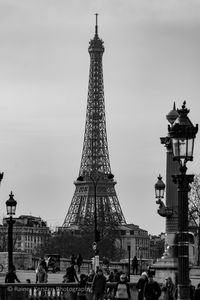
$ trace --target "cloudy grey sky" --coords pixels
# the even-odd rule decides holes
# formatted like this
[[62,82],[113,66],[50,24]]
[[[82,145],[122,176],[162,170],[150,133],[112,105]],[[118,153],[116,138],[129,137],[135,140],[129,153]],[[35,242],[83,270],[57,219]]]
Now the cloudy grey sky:
[[[103,59],[105,98],[108,142],[112,171],[117,181],[116,189],[121,206],[127,221],[135,224],[155,235],[165,230],[165,220],[158,215],[154,197],[154,185],[160,172],[165,180],[165,150],[158,138],[167,134],[167,123],[165,116],[172,108],[174,100],[180,108],[184,99],[187,101],[187,107],[191,109],[189,116],[194,124],[199,123],[200,100],[200,58],[200,2],[196,0],[170,0],[166,1],[154,0],[67,0],[0,0],[0,170],[5,173],[0,190],[0,206],[1,218],[6,215],[5,203],[12,189],[18,203],[16,215],[29,214],[40,216],[53,226],[62,225],[75,189],[73,183],[79,173],[85,123],[89,67],[88,42],[94,35],[95,13],[99,13],[99,36],[104,40],[105,48]],[[200,173],[200,133],[196,140],[194,161],[188,164],[189,172]]]

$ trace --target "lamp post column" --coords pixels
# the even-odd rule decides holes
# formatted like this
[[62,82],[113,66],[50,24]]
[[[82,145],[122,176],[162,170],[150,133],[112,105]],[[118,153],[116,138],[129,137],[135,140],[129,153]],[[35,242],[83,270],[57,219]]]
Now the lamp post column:
[[97,231],[97,181],[96,183],[94,179],[93,181],[94,187],[94,238],[96,243],[98,242]]
[[12,216],[10,216],[8,222],[7,220],[8,226],[8,270],[10,270],[13,264],[13,226],[14,222]]
[[98,230],[97,229],[97,185],[100,178],[99,177],[95,178],[94,179],[91,175],[90,178],[92,180],[94,191],[94,241],[93,245],[94,255],[94,265],[93,267],[96,273],[97,269],[98,271],[99,265],[99,254],[98,243],[100,240],[100,234]]
[[190,299],[189,276],[189,251],[188,228],[188,199],[189,183],[193,182],[194,175],[186,175],[185,172],[187,171],[182,169],[184,168],[180,168],[182,174],[173,176],[173,180],[178,186],[178,234],[177,232],[178,244],[178,300],[185,299]]
[[[96,244],[99,242],[100,238],[100,234],[98,230],[97,229],[97,185],[100,178],[101,177],[97,177],[96,179],[91,176],[90,177],[91,181],[92,179],[94,190],[94,240]],[[98,249],[94,252],[97,252],[98,254]]]

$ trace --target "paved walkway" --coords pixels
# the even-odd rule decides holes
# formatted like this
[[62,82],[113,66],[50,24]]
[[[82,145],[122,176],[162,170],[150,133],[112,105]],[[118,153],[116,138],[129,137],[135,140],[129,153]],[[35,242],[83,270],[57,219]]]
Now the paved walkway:
[[[20,279],[21,283],[26,283],[26,279],[30,279],[31,281],[31,283],[35,283],[36,278],[35,271],[19,270],[18,269],[17,274],[18,278]],[[49,272],[48,275],[48,283],[62,283],[64,272],[60,271],[62,272],[54,273]],[[197,286],[198,283],[200,283],[200,276],[191,278],[192,282],[193,285]],[[138,280],[140,276],[138,275],[131,275],[130,281],[136,283]],[[4,283],[5,277],[5,273],[0,273],[0,283]]]
[[[31,283],[35,283],[36,278],[35,271],[19,270],[17,270],[17,275],[21,283],[26,283],[26,279],[30,279],[31,281]],[[62,283],[63,277],[65,273],[63,272],[53,273],[49,272],[48,275],[48,283]],[[131,275],[131,282],[137,282],[139,278],[139,275]],[[0,273],[0,283],[4,283],[5,278],[5,274],[4,273]]]
[[[26,283],[26,279],[30,279],[32,284],[36,282],[36,274],[34,270],[33,271],[21,270],[17,270],[16,274],[19,279],[21,283]],[[62,283],[62,279],[63,279],[64,272],[60,272],[56,273],[48,273],[48,282],[51,283]],[[4,283],[5,278],[5,274],[1,273],[0,274],[0,283]]]

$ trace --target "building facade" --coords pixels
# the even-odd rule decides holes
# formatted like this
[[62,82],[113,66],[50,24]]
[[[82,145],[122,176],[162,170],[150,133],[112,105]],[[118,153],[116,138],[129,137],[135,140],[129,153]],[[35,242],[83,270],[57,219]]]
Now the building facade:
[[[50,230],[45,221],[43,221],[40,217],[36,217],[28,215],[22,215],[14,219],[15,222],[13,226],[13,251],[18,252],[23,252],[32,254],[36,255],[42,251],[48,243],[51,234]],[[6,251],[7,247],[7,240],[8,226],[7,222],[8,218],[3,218],[3,225],[0,225],[0,251]]]
[[119,237],[116,242],[118,247],[122,247],[121,248],[124,252],[124,258],[128,258],[128,247],[130,247],[130,256],[132,259],[135,255],[138,259],[150,259],[150,239],[147,231],[143,229],[141,229],[138,225],[130,224],[126,224],[128,225],[123,225],[119,227]]

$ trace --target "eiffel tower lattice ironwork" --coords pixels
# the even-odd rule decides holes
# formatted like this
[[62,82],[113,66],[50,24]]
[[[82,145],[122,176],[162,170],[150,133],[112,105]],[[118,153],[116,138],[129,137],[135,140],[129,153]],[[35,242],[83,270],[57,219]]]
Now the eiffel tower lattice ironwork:
[[94,224],[95,217],[97,221],[98,227],[102,224],[105,226],[112,224],[120,225],[126,223],[123,213],[121,209],[115,189],[116,182],[113,178],[111,171],[107,139],[105,111],[103,77],[102,58],[104,50],[103,42],[98,35],[97,13],[96,16],[95,37],[89,42],[90,67],[88,93],[86,119],[85,131],[81,164],[79,172],[79,176],[75,182],[75,191],[67,214],[64,221],[63,226],[69,228],[75,225],[79,227],[85,225]]

